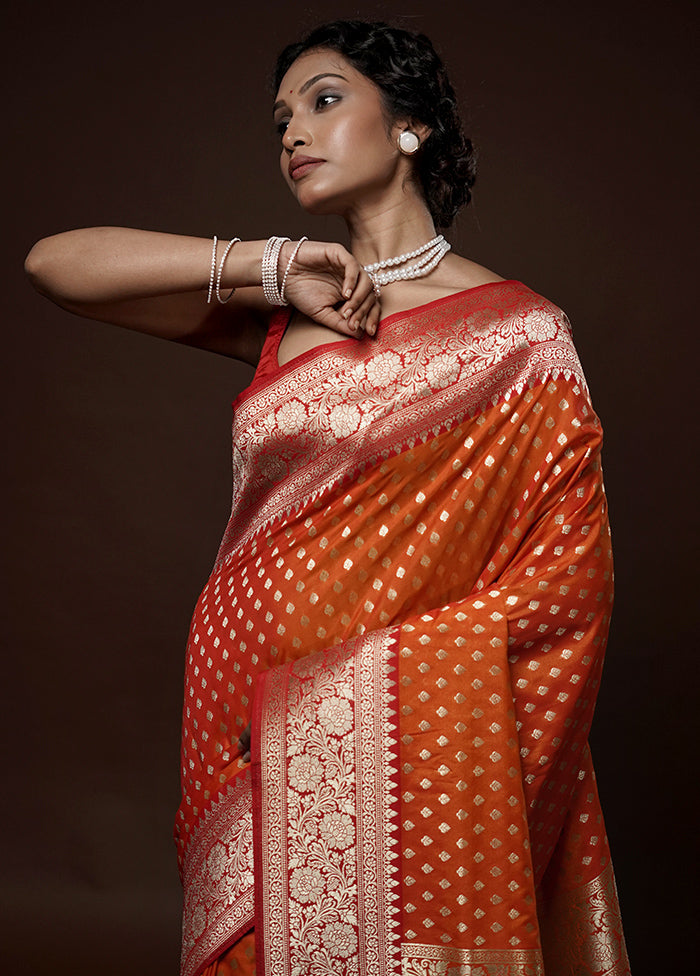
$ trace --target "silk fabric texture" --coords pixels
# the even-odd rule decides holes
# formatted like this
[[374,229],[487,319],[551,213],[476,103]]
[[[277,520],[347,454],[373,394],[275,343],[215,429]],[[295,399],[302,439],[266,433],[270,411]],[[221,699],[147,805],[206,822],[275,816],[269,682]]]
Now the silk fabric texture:
[[[232,511],[215,566],[195,608],[187,651],[182,760],[183,799],[175,825],[185,895],[182,976],[254,971],[260,974],[464,974],[490,976],[622,975],[629,972],[612,869],[587,741],[603,662],[613,594],[610,540],[600,462],[601,433],[564,313],[518,282],[495,282],[384,319],[375,339],[340,339],[278,366],[277,351],[291,312],[275,314],[253,383],[234,403]],[[238,736],[253,721],[253,761],[246,765],[236,752]]]

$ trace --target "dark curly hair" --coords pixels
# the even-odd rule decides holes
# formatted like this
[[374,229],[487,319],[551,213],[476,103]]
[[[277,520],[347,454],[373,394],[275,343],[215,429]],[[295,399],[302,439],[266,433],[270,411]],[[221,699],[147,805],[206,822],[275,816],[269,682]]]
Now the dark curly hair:
[[469,203],[476,173],[476,153],[471,141],[465,135],[457,108],[456,97],[443,65],[430,40],[423,34],[392,27],[382,22],[368,22],[353,20],[339,20],[316,27],[300,41],[287,46],[278,57],[273,77],[274,89],[278,89],[284,75],[296,59],[310,50],[325,48],[339,52],[360,72],[376,84],[381,93],[387,119],[392,123],[398,118],[408,118],[427,124],[433,130],[416,155],[416,167],[426,201],[436,226],[443,229],[449,227],[460,209]]

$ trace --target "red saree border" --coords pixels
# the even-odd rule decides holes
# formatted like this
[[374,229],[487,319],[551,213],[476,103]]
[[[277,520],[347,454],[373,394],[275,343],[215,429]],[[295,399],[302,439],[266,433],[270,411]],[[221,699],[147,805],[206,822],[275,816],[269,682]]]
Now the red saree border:
[[183,883],[185,894],[181,967],[181,976],[194,976],[254,925],[253,824],[250,769],[228,784],[202,818],[190,842],[184,862]]
[[[279,347],[295,311],[293,307],[279,309],[271,317],[267,338],[263,345],[260,364],[249,386],[239,393],[233,402],[234,410],[241,408],[249,398],[255,395],[273,380],[277,380],[294,371],[346,346],[356,347],[359,340],[355,337],[342,337],[322,344],[299,354],[284,364],[279,364]],[[453,303],[466,302],[474,298],[480,298],[482,290],[493,289],[524,290],[531,291],[522,283],[514,278],[486,283],[461,290],[426,303],[390,314],[380,321],[379,328],[383,335],[399,327],[404,322],[438,309],[444,309]]]
[[260,973],[288,976],[321,972],[389,976],[399,968],[397,868],[392,864],[398,858],[398,814],[395,704],[396,640],[391,631],[381,631],[262,674],[259,679],[254,720],[254,796],[257,831],[255,847],[256,893],[256,952]]

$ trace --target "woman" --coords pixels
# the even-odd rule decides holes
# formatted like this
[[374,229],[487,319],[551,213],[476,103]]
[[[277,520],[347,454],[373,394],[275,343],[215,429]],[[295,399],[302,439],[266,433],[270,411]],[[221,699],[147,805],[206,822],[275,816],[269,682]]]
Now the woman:
[[448,251],[436,228],[447,228],[470,195],[475,162],[443,67],[426,37],[376,24],[336,21],[284,50],[276,67],[274,119],[280,133],[282,174],[301,206],[311,214],[340,214],[348,226],[350,248],[312,241],[213,242],[113,228],[76,231],[40,241],[26,261],[37,288],[69,310],[221,353],[257,365],[254,381],[234,402],[234,505],[215,566],[195,610],[188,644],[182,755],[183,797],[176,828],[185,896],[182,972],[220,976],[233,972],[306,973],[623,974],[628,970],[613,878],[587,744],[612,601],[610,546],[600,466],[601,434],[563,313],[532,291]]

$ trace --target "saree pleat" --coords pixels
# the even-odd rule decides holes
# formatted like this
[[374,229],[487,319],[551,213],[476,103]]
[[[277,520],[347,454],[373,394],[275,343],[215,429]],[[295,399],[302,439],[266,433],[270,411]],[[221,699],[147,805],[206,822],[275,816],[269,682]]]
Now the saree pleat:
[[[602,665],[612,600],[612,562],[600,462],[601,434],[563,313],[518,283],[504,282],[471,290],[384,321],[376,341],[340,340],[278,368],[275,355],[287,317],[274,321],[255,381],[234,405],[234,507],[214,570],[195,611],[189,642],[183,729],[183,800],[177,830],[185,889],[183,975],[196,976],[254,927],[259,974],[432,974],[584,976],[628,973],[614,882],[587,742]],[[252,720],[253,764],[240,761],[234,742]]]
[[255,976],[256,970],[255,943],[255,934],[251,932],[243,936],[217,959],[202,971],[202,976]]

